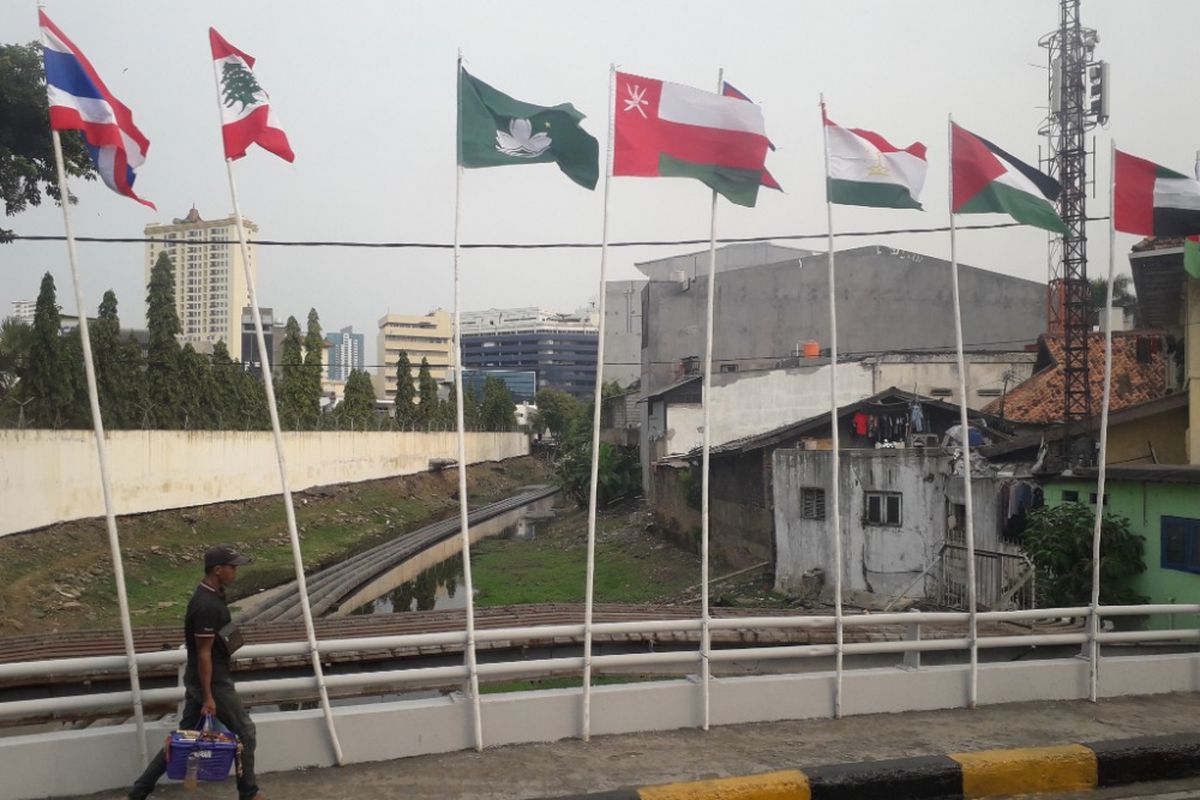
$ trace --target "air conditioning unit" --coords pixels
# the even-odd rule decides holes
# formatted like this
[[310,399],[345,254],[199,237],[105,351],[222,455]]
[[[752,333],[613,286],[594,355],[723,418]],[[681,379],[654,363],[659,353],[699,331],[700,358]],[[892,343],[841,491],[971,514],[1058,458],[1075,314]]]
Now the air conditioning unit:
[[677,269],[670,272],[670,280],[678,285],[681,291],[686,291],[690,286],[690,279],[686,271],[682,269]]

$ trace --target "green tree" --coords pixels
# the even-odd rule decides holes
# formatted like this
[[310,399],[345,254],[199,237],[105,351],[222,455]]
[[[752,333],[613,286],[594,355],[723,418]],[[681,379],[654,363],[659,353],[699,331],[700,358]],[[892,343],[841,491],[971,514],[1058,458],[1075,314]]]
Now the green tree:
[[217,407],[217,387],[213,373],[212,360],[198,353],[189,342],[181,350],[179,358],[179,378],[181,386],[181,404],[178,412],[181,427],[185,429],[200,430],[216,428],[219,411]]
[[294,316],[289,316],[286,323],[276,386],[277,401],[281,427],[285,429],[301,429],[309,420],[306,383],[300,327]]
[[246,376],[241,364],[232,360],[225,342],[221,340],[215,344],[210,359],[212,375],[212,393],[211,398],[215,428],[225,430],[236,429],[243,416],[240,407],[243,394],[242,381]]
[[164,250],[159,254],[151,271],[146,300],[147,304],[148,349],[146,370],[145,413],[151,428],[177,429],[182,427],[181,407],[183,399],[179,373],[181,349],[177,337],[181,331],[175,300],[174,266],[170,258]]
[[481,408],[473,386],[467,386],[464,392],[464,424],[467,431],[477,431],[482,429],[482,423]]
[[100,407],[107,427],[122,429],[134,427],[138,420],[138,405],[144,365],[141,348],[134,342],[122,342],[120,338],[120,323],[117,297],[111,289],[105,292],[94,324],[90,326],[90,331]]
[[401,350],[398,356],[396,367],[396,389],[394,399],[394,418],[398,426],[403,429],[409,427],[416,421],[417,415],[414,399],[416,391],[414,386],[410,360],[407,351]]
[[[1040,607],[1078,606],[1090,603],[1092,579],[1092,543],[1095,520],[1095,509],[1079,503],[1065,503],[1054,507],[1044,507],[1031,511],[1024,535],[1024,548],[1033,560],[1038,571],[1037,602]],[[1147,599],[1132,590],[1131,585],[1134,578],[1146,569],[1143,559],[1144,542],[1141,536],[1132,532],[1127,519],[1106,514],[1101,527],[1100,601],[1105,604],[1139,604]]]
[[[56,201],[60,201],[51,133],[47,124],[48,104],[41,49],[37,42],[0,45],[0,190],[6,216],[11,216],[41,204],[44,194]],[[89,180],[95,179],[96,171],[81,136],[72,130],[61,135],[65,170],[69,176]],[[0,228],[0,243],[11,240],[11,231]]]
[[303,370],[304,380],[304,423],[306,427],[315,427],[320,413],[322,367],[324,355],[324,340],[317,311],[313,308],[308,312],[306,332],[303,344],[304,348],[304,366]]
[[0,401],[4,400],[15,388],[28,359],[33,340],[33,328],[27,323],[10,316],[0,323]]
[[515,405],[505,382],[499,378],[487,377],[483,389],[483,397],[480,414],[482,429],[489,431],[504,432],[514,430],[516,426],[515,413]]
[[[587,409],[582,403],[569,393],[553,389],[542,389],[537,392],[535,399],[540,421],[555,439],[561,443],[575,436],[583,424]],[[590,417],[587,422],[590,426]]]
[[64,412],[72,402],[71,374],[64,367],[61,337],[61,319],[53,277],[48,271],[43,277],[37,300],[28,357],[18,388],[18,401],[25,403],[25,419],[27,425],[48,428],[62,426]]
[[356,430],[372,429],[377,421],[375,406],[376,399],[373,385],[368,374],[361,370],[352,370],[347,378],[343,399],[337,408],[341,423]]
[[417,382],[419,403],[416,410],[416,421],[422,426],[428,429],[438,422],[438,411],[437,384],[432,375],[428,359],[423,357],[418,372]]

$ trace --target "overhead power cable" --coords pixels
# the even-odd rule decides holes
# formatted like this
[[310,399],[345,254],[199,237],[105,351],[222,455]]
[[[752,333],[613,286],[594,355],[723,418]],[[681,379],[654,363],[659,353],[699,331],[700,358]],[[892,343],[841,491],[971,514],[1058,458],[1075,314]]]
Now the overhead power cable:
[[[269,247],[328,247],[382,249],[421,249],[448,250],[454,247],[453,243],[437,242],[305,240],[253,240],[254,245]],[[552,249],[598,249],[602,245],[597,242],[491,243],[464,243],[459,246],[463,249],[527,250]],[[196,241],[135,237],[93,237],[75,236],[77,242],[112,244],[167,243],[199,247],[212,244],[212,240]],[[949,232],[949,226],[935,226],[862,231],[838,231],[838,237],[866,237]],[[715,241],[722,244],[758,243],[776,241],[796,241],[827,238],[827,232],[767,236],[719,238]],[[654,240],[641,240],[610,242],[608,247],[657,247],[707,245],[710,239]],[[988,230],[1022,227],[1021,223],[1008,222],[1003,223],[956,225],[957,230]],[[13,235],[12,241],[59,242],[66,239],[60,235]],[[1087,218],[1089,222],[1108,221],[1108,216]]]

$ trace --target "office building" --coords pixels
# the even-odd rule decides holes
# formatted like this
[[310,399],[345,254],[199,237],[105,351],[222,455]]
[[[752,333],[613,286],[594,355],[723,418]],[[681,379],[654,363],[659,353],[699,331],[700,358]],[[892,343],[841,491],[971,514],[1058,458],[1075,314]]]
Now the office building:
[[411,367],[411,373],[415,384],[422,359],[428,360],[433,378],[440,383],[450,377],[452,346],[452,316],[441,308],[424,315],[387,314],[380,319],[377,343],[377,359],[380,365],[375,369],[374,378],[377,397],[382,400],[393,400],[396,388],[396,366],[400,351],[407,352]]
[[537,389],[551,388],[564,391],[581,398],[590,398],[594,391],[598,342],[598,312],[590,307],[571,313],[559,313],[536,307],[511,308],[462,313],[462,361],[464,369],[487,371],[499,370],[532,371],[537,375]]

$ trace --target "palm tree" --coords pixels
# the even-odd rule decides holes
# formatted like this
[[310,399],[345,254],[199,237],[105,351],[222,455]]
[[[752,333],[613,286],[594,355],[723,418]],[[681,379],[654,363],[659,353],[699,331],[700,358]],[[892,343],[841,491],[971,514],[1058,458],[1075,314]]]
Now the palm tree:
[[[1118,275],[1114,277],[1113,288],[1113,308],[1126,310],[1132,314],[1134,329],[1142,327],[1137,299],[1131,290],[1131,279],[1129,275]],[[1106,306],[1108,285],[1106,277],[1089,278],[1089,304],[1091,311],[1089,319],[1092,326],[1101,325],[1101,311]]]

